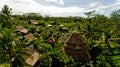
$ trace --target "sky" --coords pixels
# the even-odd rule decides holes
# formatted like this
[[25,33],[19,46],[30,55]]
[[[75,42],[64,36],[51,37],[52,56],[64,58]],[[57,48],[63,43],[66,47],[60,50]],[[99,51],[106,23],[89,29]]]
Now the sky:
[[88,12],[91,11],[96,10],[96,13],[103,14],[107,16],[109,16],[110,15],[112,11],[120,9],[120,0],[0,0],[0,10],[2,9],[4,5],[8,5],[11,9],[12,7],[12,12],[17,14],[24,13],[31,13],[29,12],[40,13],[41,15],[54,16],[84,16],[84,12]]

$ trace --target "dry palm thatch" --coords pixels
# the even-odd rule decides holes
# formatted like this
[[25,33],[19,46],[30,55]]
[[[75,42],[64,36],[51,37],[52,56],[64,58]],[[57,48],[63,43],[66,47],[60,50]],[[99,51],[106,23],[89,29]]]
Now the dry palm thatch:
[[16,27],[19,32],[26,33],[29,31],[22,26],[18,26]]
[[78,58],[82,60],[89,60],[90,59],[90,55],[88,51],[88,49],[85,43],[81,37],[80,38],[80,34],[76,33],[72,33],[68,38],[64,44],[65,48],[64,46],[64,49],[68,55],[73,57],[74,58]]
[[31,33],[29,34],[28,34],[24,36],[25,40],[31,40],[35,38],[33,34]]
[[27,56],[23,56],[24,59],[26,63],[32,66],[34,66],[37,61],[38,61],[41,56],[41,54],[39,54],[39,53],[34,47],[34,45],[31,45],[26,48],[27,49],[27,53],[31,55]]
[[33,20],[30,20],[29,23],[31,25],[35,25],[39,23]]

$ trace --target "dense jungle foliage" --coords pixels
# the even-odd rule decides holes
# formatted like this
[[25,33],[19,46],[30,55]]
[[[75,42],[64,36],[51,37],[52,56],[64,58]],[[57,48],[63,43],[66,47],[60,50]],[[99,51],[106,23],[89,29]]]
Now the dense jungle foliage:
[[[120,10],[114,11],[113,11],[109,17],[103,15],[97,14],[95,14],[95,11],[86,12],[85,15],[88,17],[77,17],[79,16],[73,17],[56,17],[42,16],[36,13],[28,13],[21,15],[13,15],[11,12],[12,9],[5,5],[0,13],[0,67],[47,67],[119,67],[120,65],[120,25]],[[74,33],[79,33],[85,42],[88,47],[89,52],[91,56],[91,59],[89,60],[84,61],[78,58],[73,58],[65,53],[65,51],[62,51],[62,47],[64,47],[64,43],[70,34]],[[26,47],[27,47],[32,44],[34,45],[34,46],[40,54],[40,57],[34,65],[32,66],[26,63],[21,56],[22,55],[29,55],[31,54],[27,53]],[[23,26],[28,30],[27,34],[31,33],[33,34],[35,38],[31,40],[28,41],[24,40],[24,36],[22,36],[26,34],[22,34],[18,32],[16,32],[16,27],[21,25]],[[39,23],[36,25],[30,25],[29,22],[30,20],[34,20]],[[48,38],[51,38],[55,41],[51,43],[49,42],[47,42]]]

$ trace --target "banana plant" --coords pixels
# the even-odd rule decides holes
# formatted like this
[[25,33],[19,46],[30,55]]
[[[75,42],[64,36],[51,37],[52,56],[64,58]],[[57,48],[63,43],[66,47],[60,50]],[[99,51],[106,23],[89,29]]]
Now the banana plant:
[[0,63],[9,63],[10,65],[10,67],[11,67],[15,64],[13,64],[14,60],[16,63],[15,65],[18,65],[23,66],[22,61],[23,63],[22,58],[20,55],[20,54],[24,54],[28,55],[26,52],[25,47],[24,49],[24,44],[23,46],[19,40],[19,36],[18,38],[15,34],[14,36],[14,33],[13,33],[15,29],[14,25],[11,29],[7,28],[0,29],[0,51],[1,55],[0,56],[0,61],[1,59]]
[[[105,29],[102,35],[102,39],[100,43],[99,41],[99,46],[101,46],[102,50],[102,54],[98,56],[99,60],[98,59],[99,63],[99,66],[111,66],[112,67],[117,65],[115,62],[117,61],[113,58],[118,55],[120,55],[115,53],[117,51],[115,50],[119,50],[116,48],[120,47],[116,44],[117,43],[112,40],[114,39],[112,34],[112,32],[113,34],[112,29],[108,28],[106,29]],[[103,59],[100,59],[101,58]]]

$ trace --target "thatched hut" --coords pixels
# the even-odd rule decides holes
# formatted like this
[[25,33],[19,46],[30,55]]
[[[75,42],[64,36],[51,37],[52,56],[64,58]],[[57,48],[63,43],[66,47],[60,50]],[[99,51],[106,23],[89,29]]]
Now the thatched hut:
[[35,38],[33,34],[31,33],[29,34],[28,34],[24,36],[25,40],[31,40]]
[[29,23],[31,25],[37,25],[39,23],[34,20],[29,20],[28,24]]
[[25,34],[29,31],[21,25],[22,26],[17,26],[16,29],[17,27],[17,31],[18,31]]
[[35,49],[34,45],[31,45],[26,48],[27,49],[27,53],[31,55],[29,56],[30,55],[26,56],[23,56],[24,59],[26,63],[32,66],[34,66],[37,61],[38,61],[41,56],[41,54],[39,54],[39,52]]
[[78,58],[82,60],[89,60],[90,59],[90,55],[88,51],[88,49],[85,43],[81,37],[80,38],[80,34],[76,33],[72,33],[68,38],[64,44],[65,48],[64,46],[64,49],[68,55],[73,57],[74,58]]

